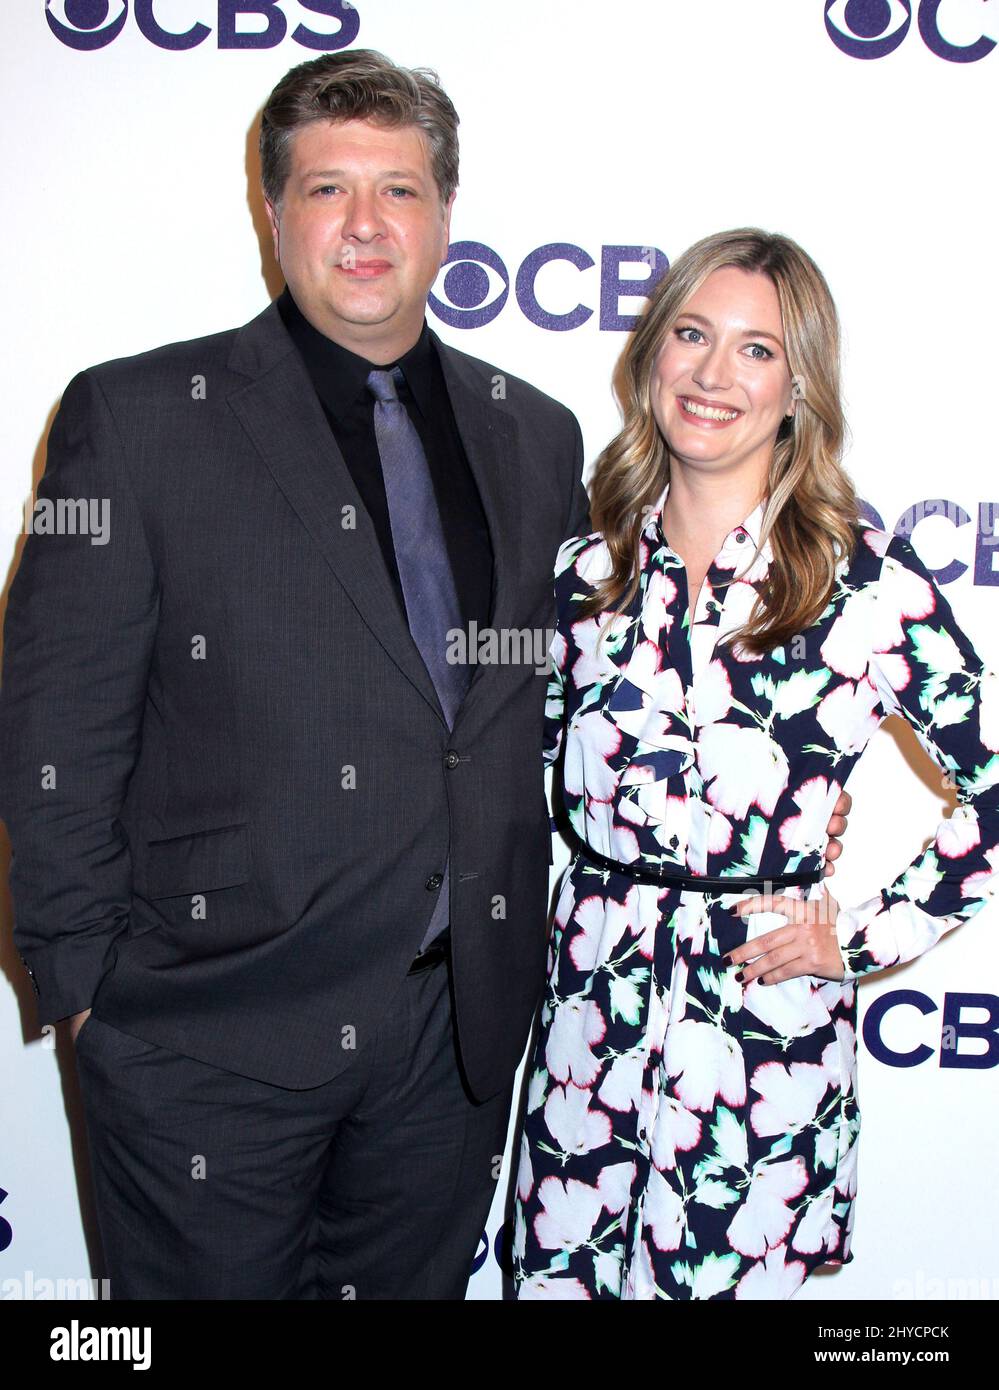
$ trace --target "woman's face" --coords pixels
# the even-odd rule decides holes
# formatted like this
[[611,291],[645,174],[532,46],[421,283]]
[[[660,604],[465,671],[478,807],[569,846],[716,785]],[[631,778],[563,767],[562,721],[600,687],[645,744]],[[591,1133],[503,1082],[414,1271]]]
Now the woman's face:
[[792,380],[785,353],[782,321],[776,289],[767,275],[727,266],[713,272],[687,303],[657,355],[651,382],[653,412],[673,459],[699,472],[749,468],[759,472],[761,486],[767,475],[775,437],[784,415],[793,407]]

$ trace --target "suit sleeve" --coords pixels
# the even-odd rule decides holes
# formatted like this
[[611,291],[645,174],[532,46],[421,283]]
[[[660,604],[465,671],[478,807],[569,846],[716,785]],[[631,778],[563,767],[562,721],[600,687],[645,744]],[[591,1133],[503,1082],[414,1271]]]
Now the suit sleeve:
[[563,540],[589,534],[591,530],[589,500],[583,481],[584,450],[581,430],[575,416],[571,415],[573,438],[573,460],[569,510]]
[[940,937],[978,912],[999,885],[999,681],[984,666],[956,621],[947,600],[907,540],[893,538],[885,554],[873,604],[873,650],[867,675],[876,686],[886,713],[903,716],[956,792],[958,803],[952,815],[940,821],[932,843],[886,888],[866,903],[838,914],[836,928],[848,980],[915,958],[933,946]]
[[563,542],[557,554],[554,578],[557,623],[549,653],[549,670],[544,727],[543,755],[546,766],[557,760],[561,745],[565,711],[565,671],[570,633],[565,631],[563,621],[574,574],[573,560],[579,549],[578,538],[586,536],[590,529],[589,501],[582,479],[584,452],[581,430],[575,415],[569,412],[573,457],[568,511]]
[[[0,812],[6,822],[12,846],[10,879],[15,921],[13,939],[36,989],[39,1024],[50,1023],[87,1008],[113,959],[114,942],[126,926],[131,904],[131,857],[118,817],[138,752],[148,672],[158,619],[159,596],[151,553],[127,475],[122,444],[99,382],[85,371],[70,382],[51,430],[45,474],[38,486],[33,523],[10,593],[4,628],[4,652],[0,698]],[[71,516],[70,500],[106,526],[64,522],[54,534],[42,533],[41,501]]]

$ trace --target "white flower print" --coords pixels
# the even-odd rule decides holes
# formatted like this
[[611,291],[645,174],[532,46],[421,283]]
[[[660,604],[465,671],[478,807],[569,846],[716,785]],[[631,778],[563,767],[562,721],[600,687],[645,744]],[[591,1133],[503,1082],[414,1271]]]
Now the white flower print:
[[761,1137],[791,1133],[810,1123],[828,1086],[828,1077],[821,1065],[792,1062],[789,1067],[778,1061],[765,1063],[756,1069],[751,1080],[751,1089],[762,1097],[753,1105],[750,1118],[754,1132]]
[[788,1200],[801,1194],[808,1185],[808,1173],[803,1158],[797,1156],[790,1160],[762,1165],[754,1172],[748,1197],[740,1207],[728,1228],[729,1241],[734,1249],[747,1256],[761,1256],[784,1241],[795,1218]]
[[701,1119],[672,1096],[665,1094],[660,1102],[659,1114],[653,1131],[650,1151],[652,1163],[660,1170],[676,1168],[676,1155],[678,1151],[688,1151],[696,1146],[701,1139],[702,1123]]
[[763,1260],[752,1267],[739,1282],[736,1291],[736,1300],[786,1299],[791,1297],[802,1284],[806,1271],[806,1265],[800,1261],[786,1261],[786,1247],[781,1246],[769,1251]]
[[633,898],[637,896],[638,888],[631,888],[623,904],[607,903],[600,895],[594,894],[583,900],[575,910],[573,918],[579,929],[572,937],[569,949],[573,963],[579,971],[586,972],[598,965],[603,965],[614,953],[623,935],[627,932],[635,910]]
[[545,1054],[547,1068],[551,1075],[563,1083],[571,1079],[577,1086],[590,1086],[599,1074],[600,1064],[592,1051],[592,1045],[602,1040],[606,1032],[606,1025],[600,1009],[595,1002],[573,997],[556,1005],[549,1031]]
[[683,1105],[692,1110],[705,1111],[711,1109],[719,1094],[730,1106],[745,1101],[746,1089],[744,1065],[740,1046],[736,1040],[711,1024],[692,1020],[678,1022],[668,1033],[663,1058],[667,1072],[674,1081],[674,1088]]
[[607,1166],[601,1170],[598,1185],[604,1208],[612,1214],[620,1214],[628,1206],[635,1180],[636,1166],[635,1162],[624,1162]]
[[557,1146],[565,1153],[584,1153],[609,1143],[613,1137],[610,1119],[604,1111],[591,1109],[591,1092],[570,1084],[563,1087],[558,1085],[550,1092],[545,1107],[545,1123]]
[[824,812],[834,804],[840,790],[837,783],[830,784],[825,777],[819,776],[808,779],[793,794],[793,802],[800,808],[799,814],[787,817],[780,825],[779,834],[782,847],[790,853],[800,853],[822,848],[824,844],[824,831],[817,839],[815,828]]
[[644,1059],[641,1051],[637,1049],[615,1058],[607,1069],[597,1093],[600,1102],[610,1110],[624,1112],[638,1108],[642,1087]]
[[681,1197],[666,1181],[658,1170],[654,1168],[650,1170],[648,1188],[643,1214],[643,1218],[650,1231],[652,1241],[659,1251],[674,1251],[679,1248],[684,1228],[684,1205]]
[[518,1298],[526,1300],[589,1301],[591,1296],[586,1286],[577,1278],[569,1278],[544,1275],[534,1275],[524,1280],[518,1291]]
[[767,816],[772,815],[778,799],[788,781],[788,761],[783,749],[764,731],[716,723],[701,730],[697,739],[698,760],[707,785],[707,794],[712,805],[727,816],[744,821],[751,805],[756,804]]
[[791,1249],[802,1253],[815,1254],[823,1253],[835,1239],[835,1231],[831,1223],[834,1194],[832,1190],[828,1190],[818,1198],[809,1204],[791,1240]]
[[962,858],[981,843],[981,833],[977,815],[971,807],[959,805],[947,819],[939,825],[935,841],[935,847],[942,856],[949,859]]
[[722,662],[716,659],[710,662],[708,666],[695,678],[693,688],[693,701],[697,723],[703,726],[724,719],[729,714],[732,704],[732,687],[728,674]]
[[856,753],[863,749],[882,721],[878,711],[878,692],[874,685],[863,678],[855,685],[848,680],[834,688],[819,704],[816,717],[820,727],[831,737],[839,753]]
[[602,1195],[596,1188],[571,1178],[564,1183],[556,1177],[546,1177],[538,1187],[538,1198],[541,1209],[534,1222],[535,1232],[539,1244],[546,1249],[574,1249],[588,1241],[603,1207]]

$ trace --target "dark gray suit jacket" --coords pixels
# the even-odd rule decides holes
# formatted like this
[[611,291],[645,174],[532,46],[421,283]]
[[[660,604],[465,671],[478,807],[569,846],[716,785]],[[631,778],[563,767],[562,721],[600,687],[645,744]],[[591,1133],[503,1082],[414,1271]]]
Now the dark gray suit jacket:
[[[15,943],[34,980],[41,1024],[87,1009],[142,1040],[281,1086],[312,1087],[345,1070],[389,1012],[429,921],[449,842],[456,1026],[467,1079],[480,1099],[496,1093],[514,1073],[544,981],[549,846],[541,747],[546,680],[530,663],[479,664],[450,736],[430,680],[395,601],[378,544],[297,351],[272,304],[245,327],[89,368],[71,381],[53,427],[39,498],[109,498],[110,540],[103,546],[87,534],[30,535],[9,596],[0,707],[0,810],[11,834]],[[495,553],[493,629],[553,628],[553,559],[563,538],[589,530],[579,427],[570,411],[525,383],[442,343],[435,337],[457,423],[484,505]]]

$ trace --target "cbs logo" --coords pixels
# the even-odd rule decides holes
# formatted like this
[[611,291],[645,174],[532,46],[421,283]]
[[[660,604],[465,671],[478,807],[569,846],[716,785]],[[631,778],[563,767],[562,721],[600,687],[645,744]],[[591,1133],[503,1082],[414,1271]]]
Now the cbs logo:
[[491,1252],[496,1264],[507,1278],[512,1278],[513,1268],[511,1255],[513,1231],[511,1222],[506,1221],[498,1229],[491,1244],[488,1230],[483,1230],[472,1265],[471,1274],[476,1273],[485,1265]]
[[[428,303],[437,317],[452,328],[472,329],[487,325],[501,313],[511,294],[511,273],[497,252],[483,243],[465,240],[452,243]],[[595,309],[580,302],[571,304],[576,295],[572,273],[588,273],[597,263],[585,249],[570,243],[549,243],[530,252],[522,261],[512,282],[515,301],[526,318],[537,326],[552,332],[576,329],[591,318]],[[670,263],[663,252],[652,246],[606,245],[602,247],[599,274],[599,330],[632,332],[637,323],[637,315],[621,313],[621,298],[646,298]],[[621,266],[641,265],[645,273],[638,276],[622,276]],[[545,278],[544,290],[539,290],[538,280]]]
[[[898,1030],[890,1043],[884,1037],[885,1019],[896,1008],[914,1009],[926,1019],[938,1011],[938,1004],[921,991],[901,989],[881,994],[865,1011],[862,1031],[866,1048],[880,1063],[897,1068],[912,1068],[937,1056],[940,1068],[968,1070],[990,1070],[999,1063],[999,996],[983,993],[945,993],[939,1033],[939,1045],[934,1047],[921,1040],[911,1047],[903,1047],[901,1033],[911,1034],[911,1014],[906,1018],[904,1030]],[[966,1017],[972,1010],[985,1016],[978,1018]],[[971,1044],[962,1050],[960,1045],[964,1040]]]
[[[828,35],[840,50],[851,57],[867,60],[881,58],[897,49],[905,39],[910,28],[914,4],[909,0],[825,0],[825,25]],[[965,45],[946,39],[939,28],[939,13],[943,0],[919,0],[917,18],[919,33],[927,47],[937,56],[953,63],[972,63],[987,57],[997,45],[994,40],[982,34]]]
[[[129,0],[46,0],[45,16],[49,29],[61,43],[78,51],[94,51],[109,45],[122,31],[128,18]],[[219,49],[268,49],[280,44],[288,32],[288,19],[282,8],[289,0],[214,0]],[[359,14],[347,0],[293,0],[299,10],[338,21],[340,27],[333,34],[317,32],[299,22],[290,37],[304,47],[322,52],[344,48],[355,39],[360,25]],[[163,50],[180,51],[191,49],[204,42],[213,30],[199,21],[179,33],[165,28],[154,12],[154,0],[133,0],[134,21],[143,37]],[[264,29],[240,27],[240,21],[247,17],[266,20]]]
[[[974,586],[999,586],[999,503],[984,501],[978,504],[977,523],[974,533],[973,566],[956,558],[937,568],[927,566],[936,583],[942,586],[954,582],[971,569]],[[956,528],[967,526],[974,519],[960,504],[947,499],[934,498],[917,501],[901,513],[893,528],[889,527],[877,509],[865,500],[860,500],[860,514],[876,528],[910,540],[918,524],[930,518],[938,518]]]

